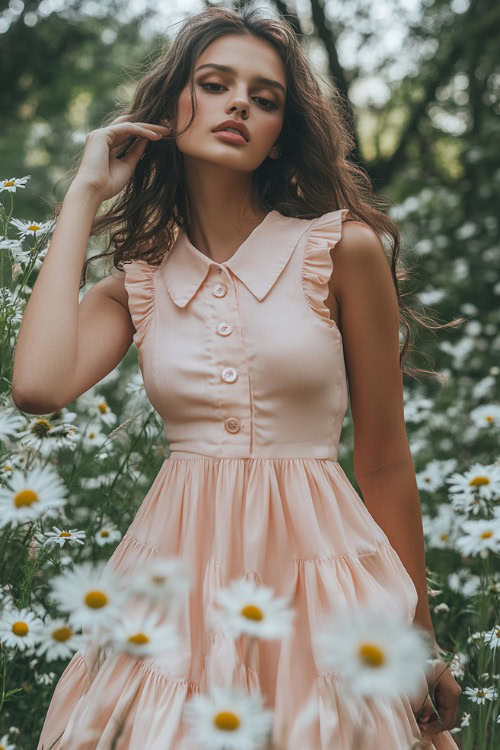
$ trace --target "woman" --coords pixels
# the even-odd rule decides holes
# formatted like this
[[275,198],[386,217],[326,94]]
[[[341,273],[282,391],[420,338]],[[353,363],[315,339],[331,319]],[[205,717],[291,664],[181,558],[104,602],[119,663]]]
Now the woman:
[[[398,229],[378,207],[365,175],[345,158],[353,144],[345,128],[341,102],[324,98],[293,30],[284,20],[211,8],[187,20],[169,49],[140,81],[128,112],[88,135],[83,158],[66,197],[21,329],[16,352],[16,402],[35,409],[66,405],[112,371],[135,341],[148,397],[164,421],[170,453],[108,566],[127,574],[148,558],[179,555],[189,562],[197,580],[179,622],[186,648],[164,662],[104,661],[96,676],[90,674],[91,652],[76,652],[56,687],[38,747],[57,750],[108,747],[125,704],[129,712],[116,748],[176,749],[182,735],[182,710],[189,696],[204,690],[218,669],[246,688],[260,687],[281,728],[289,726],[314,687],[323,707],[311,736],[311,748],[351,750],[354,724],[346,715],[331,723],[327,712],[337,710],[337,687],[331,675],[320,674],[310,644],[321,613],[348,599],[381,604],[427,630],[434,640],[427,598],[422,527],[415,475],[403,418],[402,376],[404,353],[399,351],[399,321],[405,311],[399,297],[395,267],[399,246]],[[238,577],[272,586],[278,596],[289,596],[297,613],[294,636],[285,642],[260,641],[251,658],[219,632],[210,636],[206,615],[216,591]],[[369,748],[401,749],[422,735],[438,750],[457,748],[448,731],[455,724],[460,688],[447,670],[435,689],[440,722],[427,698],[423,714],[415,715],[427,692],[414,705],[402,696],[388,713],[371,716]],[[77,285],[89,236],[113,228],[115,272],[95,285],[77,308]],[[355,429],[354,466],[366,507],[337,463],[337,450],[349,396]],[[23,391],[22,362],[32,363],[34,348],[52,359],[36,369],[37,381]],[[100,203],[122,193],[106,214],[95,218]],[[392,239],[392,272],[381,241],[382,234]],[[97,736],[85,735],[78,727],[95,727]],[[54,376],[62,388],[54,397]]]

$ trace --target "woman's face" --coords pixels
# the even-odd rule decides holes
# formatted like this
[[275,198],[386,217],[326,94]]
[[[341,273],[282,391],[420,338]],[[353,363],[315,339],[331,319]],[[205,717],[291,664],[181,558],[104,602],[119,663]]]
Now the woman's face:
[[[193,67],[194,88],[197,102],[197,112],[192,124],[186,132],[176,138],[177,147],[186,156],[243,171],[254,171],[271,152],[271,158],[278,156],[274,147],[278,139],[284,120],[286,89],[285,69],[282,60],[274,48],[265,41],[251,35],[226,35],[212,42],[197,59]],[[229,118],[245,124],[248,132],[248,141],[243,143],[227,140],[213,133],[216,126]],[[184,128],[189,121],[192,112],[189,80],[179,96],[177,119],[174,124],[176,131]],[[209,64],[234,67],[234,72],[219,70],[214,67],[200,67]],[[256,79],[260,78],[271,79],[267,83]]]

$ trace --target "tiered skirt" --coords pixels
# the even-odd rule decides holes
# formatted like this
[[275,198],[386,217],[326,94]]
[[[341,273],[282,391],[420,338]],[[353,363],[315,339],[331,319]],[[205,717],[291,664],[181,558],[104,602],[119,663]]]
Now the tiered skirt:
[[[265,707],[274,710],[274,738],[282,750],[352,750],[361,711],[345,701],[338,675],[320,670],[312,639],[326,614],[335,612],[340,606],[372,603],[390,613],[397,611],[410,623],[413,619],[418,598],[415,586],[388,538],[370,514],[337,461],[311,458],[214,458],[174,451],[162,466],[127,531],[106,565],[125,576],[153,557],[182,557],[192,571],[195,581],[175,619],[183,646],[167,656],[138,659],[121,652],[99,662],[92,644],[74,654],[55,688],[37,750],[108,750],[120,724],[124,723],[114,750],[191,750],[182,713],[187,699],[221,680],[250,691],[260,689]],[[273,588],[277,596],[287,596],[296,612],[292,635],[280,641],[258,640],[249,652],[244,636],[233,641],[226,632],[208,628],[207,612],[217,590],[242,577]],[[363,701],[363,750],[408,750],[421,735],[407,695],[395,700],[368,698]],[[318,712],[305,737],[291,731],[298,714],[313,697]],[[437,735],[429,750],[458,750],[448,730]]]

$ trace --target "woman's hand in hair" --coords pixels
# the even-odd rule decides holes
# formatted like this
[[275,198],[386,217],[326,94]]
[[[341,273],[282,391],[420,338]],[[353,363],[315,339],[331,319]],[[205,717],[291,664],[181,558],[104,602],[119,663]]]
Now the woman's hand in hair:
[[[122,115],[114,120],[110,125],[96,129],[87,134],[84,152],[80,166],[74,180],[94,190],[102,201],[112,198],[124,188],[132,176],[138,162],[145,150],[148,140],[157,141],[163,136],[169,134],[170,130],[165,126],[156,124],[139,122],[131,122],[128,115]],[[114,156],[115,151],[132,137],[136,137],[125,156],[119,159]]]

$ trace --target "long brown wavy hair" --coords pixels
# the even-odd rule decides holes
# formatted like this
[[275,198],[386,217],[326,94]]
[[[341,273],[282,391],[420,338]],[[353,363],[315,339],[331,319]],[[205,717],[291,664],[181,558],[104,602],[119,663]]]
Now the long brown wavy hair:
[[[251,34],[268,42],[278,52],[285,66],[288,88],[283,125],[279,138],[281,157],[275,160],[267,157],[253,173],[253,187],[256,203],[265,212],[276,210],[285,216],[311,219],[342,207],[349,208],[348,220],[364,221],[378,234],[386,249],[400,309],[400,326],[404,329],[403,342],[400,346],[400,367],[408,376],[427,375],[446,382],[440,373],[407,365],[405,361],[413,347],[413,333],[410,320],[430,330],[458,325],[463,317],[441,325],[429,316],[421,314],[406,304],[397,282],[409,279],[408,269],[400,260],[400,229],[384,212],[389,202],[384,197],[374,194],[369,175],[346,158],[355,145],[346,125],[350,118],[350,109],[340,93],[332,87],[328,98],[322,93],[296,32],[283,16],[262,16],[259,8],[238,10],[211,7],[187,18],[173,40],[139,79],[130,106],[109,115],[100,127],[108,126],[118,115],[127,115],[129,120],[162,124],[166,120],[175,124],[179,94],[190,81],[192,116],[185,129],[156,142],[148,142],[131,179],[108,209],[94,217],[89,236],[98,236],[110,229],[108,251],[113,244],[113,251],[94,255],[84,262],[80,288],[86,283],[87,266],[96,259],[112,256],[115,268],[122,271],[125,260],[141,259],[158,266],[171,247],[181,227],[190,234],[182,152],[176,147],[175,138],[191,125],[196,114],[196,101],[192,73],[196,60],[210,43],[226,34]],[[123,157],[136,138],[132,137],[112,154],[117,158]],[[54,217],[58,216],[63,202],[54,208]]]

